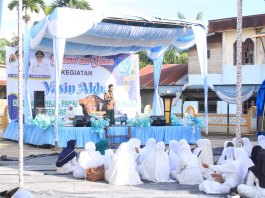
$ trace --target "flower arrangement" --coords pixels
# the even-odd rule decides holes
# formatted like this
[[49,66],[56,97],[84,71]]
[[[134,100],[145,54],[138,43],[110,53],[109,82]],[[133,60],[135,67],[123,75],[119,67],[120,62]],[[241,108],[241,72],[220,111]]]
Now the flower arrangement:
[[136,119],[130,119],[126,121],[130,124],[129,125],[136,127],[146,127],[149,132],[151,126],[152,120],[150,117],[145,114],[141,114],[137,116]]
[[171,115],[171,124],[175,126],[183,125],[184,126],[192,126],[193,128],[192,132],[195,133],[195,127],[202,129],[206,128],[205,127],[205,122],[203,121],[205,121],[204,117],[198,117],[200,118],[190,116],[186,117],[186,116],[182,119],[178,119],[178,117],[172,114]]
[[[50,117],[45,114],[40,114],[36,115],[35,119],[31,118],[29,118],[29,122],[28,124],[35,126],[37,126],[45,130],[46,129],[52,127],[56,126],[55,125],[55,121],[54,117]],[[61,118],[58,118],[58,129],[60,129],[60,127],[63,127],[62,120]]]
[[181,120],[177,119],[179,118],[173,114],[171,114],[171,124],[174,126],[179,126],[183,125]]
[[90,117],[91,125],[93,128],[94,126],[94,130],[91,131],[97,133],[98,133],[99,136],[102,137],[102,134],[106,131],[104,130],[105,126],[109,126],[110,125],[110,121],[107,117],[105,120],[103,118],[97,117],[99,116],[92,114],[88,114],[93,117],[91,119]]

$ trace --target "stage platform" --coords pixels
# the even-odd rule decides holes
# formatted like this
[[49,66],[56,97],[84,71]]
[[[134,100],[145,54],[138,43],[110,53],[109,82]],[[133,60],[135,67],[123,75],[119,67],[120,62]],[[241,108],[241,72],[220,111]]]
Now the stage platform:
[[[201,138],[201,134],[200,129],[196,129],[194,134],[192,133],[193,127],[189,126],[159,126],[157,127],[151,127],[149,131],[143,127],[131,127],[132,138],[136,138],[141,140],[141,145],[145,145],[147,140],[150,138],[155,138],[157,142],[160,141],[164,141],[167,145],[170,140],[175,140],[186,139],[188,143],[196,143],[197,140]],[[86,143],[90,141],[95,143],[104,138],[106,133],[102,134],[102,138],[100,138],[98,134],[93,132],[93,127],[61,127],[58,136],[58,143],[59,147],[66,147],[66,142],[72,139],[77,140],[77,148],[83,148]],[[54,137],[55,139],[54,127],[44,130],[42,128],[30,125],[24,124],[23,142],[26,143],[36,145],[42,145],[47,144],[54,145]],[[7,128],[3,137],[6,139],[14,140],[18,141],[18,123],[10,123]],[[128,127],[124,126],[116,126],[114,127],[109,127],[108,131],[109,135],[128,135]],[[116,137],[109,140],[114,143],[128,142],[128,138],[121,138]]]

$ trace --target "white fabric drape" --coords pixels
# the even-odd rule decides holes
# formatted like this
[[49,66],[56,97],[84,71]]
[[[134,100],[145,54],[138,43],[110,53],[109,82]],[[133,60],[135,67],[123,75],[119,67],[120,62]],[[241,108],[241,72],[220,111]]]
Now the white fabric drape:
[[177,93],[176,91],[176,96],[172,101],[172,106],[173,106],[177,103],[179,99],[182,94],[182,92],[188,88],[189,87],[193,85],[191,84],[185,84]]
[[142,149],[141,154],[143,156],[141,156],[143,163],[144,161],[149,155],[154,147],[156,143],[156,140],[153,138],[149,138],[146,143],[146,146]]
[[131,148],[129,144],[130,143],[122,143],[119,147],[114,156],[109,166],[109,168],[105,173],[105,180],[109,182],[109,184],[114,185],[135,185],[140,184],[142,183],[140,179],[139,175],[136,170],[136,165],[135,160],[132,154]]
[[164,152],[165,148],[165,146],[164,142],[158,142],[155,146],[150,154],[146,159],[143,164],[142,166],[142,170],[140,171],[142,176],[142,179],[145,179],[149,181],[158,182],[165,182],[169,180],[170,170],[169,159],[168,155]]

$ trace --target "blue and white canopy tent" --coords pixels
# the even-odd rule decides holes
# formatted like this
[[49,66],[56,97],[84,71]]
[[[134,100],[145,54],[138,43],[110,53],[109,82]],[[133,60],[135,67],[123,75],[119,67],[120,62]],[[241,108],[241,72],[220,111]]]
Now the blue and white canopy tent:
[[[25,92],[24,96],[25,102],[25,120],[26,124],[31,116],[31,111],[29,99],[28,80],[29,53],[30,49],[41,50],[45,52],[54,53],[55,63],[55,126],[55,130],[57,133],[59,92],[60,75],[64,55],[87,55],[104,56],[115,55],[123,53],[134,53],[139,51],[146,50],[149,58],[153,60],[154,72],[154,83],[155,91],[153,103],[153,115],[159,115],[163,114],[158,91],[158,86],[163,58],[165,52],[172,44],[176,49],[185,50],[197,44],[199,60],[205,91],[205,113],[207,110],[207,60],[206,25],[199,21],[192,21],[176,19],[166,19],[155,17],[141,17],[116,14],[104,14],[93,11],[80,10],[67,8],[56,8],[52,13],[26,32],[24,34],[24,40],[23,44],[24,52]],[[208,116],[206,112],[205,116],[206,133],[208,133]],[[58,137],[56,135],[56,142]]]

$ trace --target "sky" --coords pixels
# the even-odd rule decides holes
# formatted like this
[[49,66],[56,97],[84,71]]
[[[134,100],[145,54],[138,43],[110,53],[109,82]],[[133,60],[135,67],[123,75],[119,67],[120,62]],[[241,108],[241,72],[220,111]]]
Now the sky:
[[[195,20],[197,13],[203,11],[203,21],[208,22],[208,20],[220,19],[225,18],[236,17],[237,13],[237,0],[87,0],[91,6],[95,11],[106,12],[111,12],[124,14],[131,15],[145,15],[162,17],[167,18],[177,18],[177,13],[180,12],[184,15],[186,19],[191,20]],[[3,6],[3,10],[1,28],[0,38],[5,38],[9,40],[13,37],[12,32],[17,33],[17,10],[10,11],[7,7],[11,0],[4,0]],[[243,0],[243,16],[251,15],[264,14],[265,12],[265,0]],[[33,22],[42,20],[45,16],[42,10],[39,14],[35,13],[30,13],[32,21],[29,23],[29,27],[31,27]],[[44,0],[45,4],[49,5],[54,0]],[[23,31],[26,29],[24,24]]]

